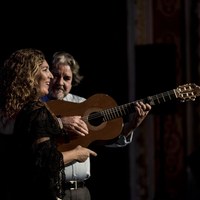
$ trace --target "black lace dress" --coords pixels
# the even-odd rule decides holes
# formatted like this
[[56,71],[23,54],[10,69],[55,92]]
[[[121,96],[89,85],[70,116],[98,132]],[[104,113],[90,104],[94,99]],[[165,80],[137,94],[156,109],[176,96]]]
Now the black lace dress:
[[[42,200],[54,200],[58,197],[62,199],[63,195],[64,187],[65,183],[64,168],[63,156],[57,149],[56,142],[56,138],[64,134],[57,121],[54,115],[50,112],[45,103],[39,101],[37,102],[29,102],[20,112],[16,119],[14,131],[14,135],[13,156],[12,168],[11,172],[13,176],[11,183],[11,199]],[[43,137],[47,137],[51,139],[42,142],[38,142],[40,138],[45,138]]]

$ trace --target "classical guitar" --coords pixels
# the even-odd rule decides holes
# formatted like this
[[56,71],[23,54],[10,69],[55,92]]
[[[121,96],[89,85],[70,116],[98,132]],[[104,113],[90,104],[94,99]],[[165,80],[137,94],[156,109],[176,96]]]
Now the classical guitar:
[[[103,141],[113,139],[118,136],[121,132],[123,127],[123,121],[122,117],[131,113],[135,111],[134,107],[135,101],[125,104],[118,106],[116,102],[113,98],[106,94],[95,94],[87,99],[87,100],[81,103],[68,102],[61,100],[53,100],[46,102],[52,112],[57,116],[81,116],[88,126],[89,130],[89,134],[85,136],[77,136],[66,143],[64,140],[58,141],[58,148],[60,151],[69,150],[79,145],[86,147],[90,144],[95,141]],[[198,95],[200,97],[200,87],[193,83],[182,85],[174,89],[138,100],[136,101],[142,101],[148,103],[152,106],[166,102],[174,99],[178,99],[182,102],[188,101],[190,100],[194,101]]]

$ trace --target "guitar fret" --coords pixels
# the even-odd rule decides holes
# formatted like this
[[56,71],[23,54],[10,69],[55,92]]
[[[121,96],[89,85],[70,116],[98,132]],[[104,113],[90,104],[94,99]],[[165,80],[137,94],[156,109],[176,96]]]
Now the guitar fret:
[[108,110],[105,110],[103,111],[105,120],[106,121],[110,120],[109,119],[109,114]]
[[119,116],[123,116],[123,112],[122,111],[124,110],[121,109],[121,105],[118,109],[119,111]]
[[113,108],[114,113],[113,111],[114,118],[120,117],[119,116],[117,111],[117,107]]
[[120,108],[122,112],[122,116],[125,115],[126,115],[126,105],[122,105],[121,107],[120,105]]
[[[165,97],[163,92],[162,94],[162,98],[164,101],[165,102],[166,102]],[[167,96],[166,95],[166,97],[167,97]]]
[[120,117],[120,109],[116,108],[116,113],[117,117]]
[[[169,91],[167,91],[167,95],[169,98],[169,100],[171,100],[171,96]],[[174,92],[173,93],[174,95]]]
[[114,114],[113,112],[114,118],[118,118],[119,116],[118,112],[118,108],[116,107],[113,108]]
[[172,100],[172,97],[176,97],[176,96],[173,90],[165,92],[164,92],[156,95],[147,97],[148,98],[143,101],[145,103],[149,103],[151,105],[159,104],[164,103],[167,101]]
[[160,100],[159,95],[155,95],[156,98],[159,104],[160,104],[159,98]]
[[111,110],[110,108],[110,119],[114,119],[115,118],[114,114],[113,110],[114,111],[113,107]]

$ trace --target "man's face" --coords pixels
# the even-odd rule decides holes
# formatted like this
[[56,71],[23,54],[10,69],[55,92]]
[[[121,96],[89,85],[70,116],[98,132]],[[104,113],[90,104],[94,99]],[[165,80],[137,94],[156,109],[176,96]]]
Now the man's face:
[[59,65],[58,67],[53,69],[52,72],[52,73],[54,77],[51,81],[49,94],[51,98],[55,99],[59,99],[62,100],[70,91],[72,87],[72,81],[73,75],[71,69],[69,65]]

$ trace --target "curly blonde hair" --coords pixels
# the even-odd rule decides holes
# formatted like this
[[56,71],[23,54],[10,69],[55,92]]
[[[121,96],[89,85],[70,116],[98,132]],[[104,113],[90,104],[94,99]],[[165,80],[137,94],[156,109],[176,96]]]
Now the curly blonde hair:
[[27,49],[22,49],[18,50],[11,54],[11,55],[4,63],[3,67],[0,68],[0,97],[1,95],[0,104],[0,108],[3,116],[7,118],[11,118],[16,116],[19,111],[29,100],[33,100],[37,98],[36,86],[37,82],[35,78],[39,68],[45,59],[43,52],[39,50],[30,48],[25,48]]

